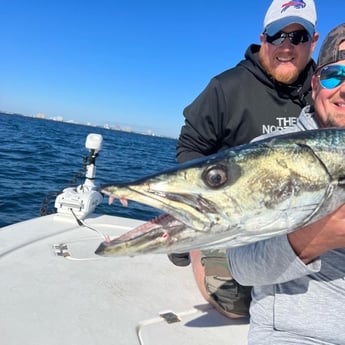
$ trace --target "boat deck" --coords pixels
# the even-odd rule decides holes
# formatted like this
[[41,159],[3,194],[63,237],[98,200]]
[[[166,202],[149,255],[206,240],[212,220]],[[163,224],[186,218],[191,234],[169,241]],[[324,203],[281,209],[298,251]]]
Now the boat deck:
[[[100,235],[83,226],[79,226],[73,217],[59,214],[54,214],[19,223],[0,229],[0,270],[2,276],[0,282],[0,331],[2,343],[8,345],[59,345],[63,344],[88,345],[133,345],[137,344],[156,345],[183,344],[194,345],[232,345],[245,344],[248,327],[248,319],[232,320],[224,317],[207,304],[199,293],[190,267],[176,267],[168,260],[167,256],[158,254],[133,257],[104,258],[95,255],[94,251],[102,240]],[[105,234],[117,236],[142,223],[141,221],[104,215],[91,215],[84,222]]]

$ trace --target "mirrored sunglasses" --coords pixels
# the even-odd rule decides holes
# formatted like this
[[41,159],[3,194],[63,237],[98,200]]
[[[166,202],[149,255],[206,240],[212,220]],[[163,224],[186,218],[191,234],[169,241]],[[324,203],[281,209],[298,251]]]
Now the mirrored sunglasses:
[[265,34],[266,38],[266,42],[276,46],[283,44],[283,43],[287,37],[293,45],[299,45],[297,44],[308,42],[311,37],[310,36],[306,30],[298,30],[288,33],[287,33],[280,31],[274,35],[272,36]]
[[328,89],[332,89],[337,87],[342,83],[345,81],[345,65],[330,65],[322,68],[319,73],[318,76],[320,80],[320,84],[323,88]]

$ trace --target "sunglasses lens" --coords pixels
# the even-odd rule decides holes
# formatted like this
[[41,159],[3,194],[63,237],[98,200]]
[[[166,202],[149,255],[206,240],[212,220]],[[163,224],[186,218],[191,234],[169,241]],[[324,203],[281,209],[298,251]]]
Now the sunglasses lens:
[[345,81],[345,65],[330,65],[332,66],[327,66],[323,68],[320,72],[320,83],[322,87],[328,89],[332,89],[338,87],[341,83]]
[[303,30],[304,31],[295,31],[290,33],[288,37],[293,45],[297,45],[300,43],[304,43],[308,41],[309,40],[309,36],[307,32]]
[[286,37],[286,36],[281,35],[283,34],[282,32],[278,32],[278,33],[272,36],[270,36],[266,34],[266,41],[271,44],[274,45],[278,45],[282,44]]
[[270,36],[266,34],[266,41],[271,44],[276,46],[280,45],[284,42],[287,37],[293,45],[299,45],[297,44],[308,42],[310,37],[307,31],[305,30],[298,30],[289,33],[279,32],[272,36]]

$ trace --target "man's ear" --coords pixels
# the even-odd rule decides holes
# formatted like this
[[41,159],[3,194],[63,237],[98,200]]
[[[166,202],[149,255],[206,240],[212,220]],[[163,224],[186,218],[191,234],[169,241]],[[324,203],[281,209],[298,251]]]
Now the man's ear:
[[312,93],[312,98],[315,102],[315,98],[317,93],[318,88],[320,87],[319,82],[319,78],[315,73],[312,77],[311,81]]

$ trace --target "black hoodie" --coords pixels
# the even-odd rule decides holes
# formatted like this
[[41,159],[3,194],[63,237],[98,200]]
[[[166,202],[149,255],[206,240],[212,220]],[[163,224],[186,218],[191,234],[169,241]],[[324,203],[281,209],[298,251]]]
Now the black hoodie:
[[177,146],[177,158],[180,163],[196,158],[212,154],[231,147],[247,143],[255,137],[263,134],[294,125],[301,110],[305,105],[312,104],[311,91],[311,78],[315,68],[314,60],[308,64],[295,83],[288,85],[277,83],[265,72],[258,60],[259,45],[252,44],[246,51],[245,58],[237,66],[222,73],[212,79],[202,93],[188,106],[184,110],[185,124],[182,128]]

